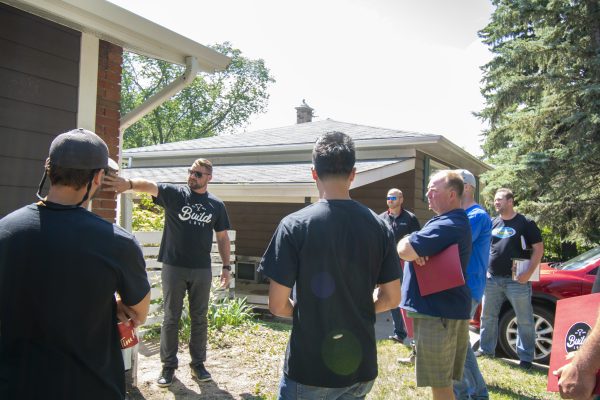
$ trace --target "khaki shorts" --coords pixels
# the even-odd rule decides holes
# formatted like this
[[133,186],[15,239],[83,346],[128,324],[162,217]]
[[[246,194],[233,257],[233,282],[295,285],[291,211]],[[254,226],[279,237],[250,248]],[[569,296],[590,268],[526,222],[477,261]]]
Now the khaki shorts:
[[435,317],[427,318],[413,318],[416,352],[416,379],[418,387],[451,387],[454,380],[461,380],[462,378],[469,338],[468,328],[469,320],[442,319]]

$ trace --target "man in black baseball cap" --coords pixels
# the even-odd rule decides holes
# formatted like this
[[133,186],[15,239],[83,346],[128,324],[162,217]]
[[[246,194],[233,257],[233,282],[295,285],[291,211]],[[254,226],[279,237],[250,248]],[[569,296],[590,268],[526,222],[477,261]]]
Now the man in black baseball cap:
[[49,194],[40,201],[17,210],[0,220],[0,399],[124,399],[125,395],[124,369],[117,326],[118,320],[136,326],[145,322],[150,300],[149,286],[141,249],[131,234],[123,229],[104,220],[86,209],[88,201],[99,189],[107,169],[117,167],[109,161],[106,143],[93,132],[77,129],[57,136],[51,144],[40,191],[47,175],[50,180]]
[[[41,193],[45,180],[48,175],[50,170],[57,171],[68,169],[79,171],[75,186],[78,190],[81,186],[80,183],[85,177],[87,170],[87,188],[83,199],[74,205],[79,206],[85,202],[90,197],[90,192],[96,172],[104,170],[106,175],[109,169],[118,171],[118,166],[116,162],[109,158],[107,145],[96,133],[80,128],[59,135],[52,141],[49,152],[49,156],[46,161],[45,170],[37,194],[40,199],[43,200]],[[64,177],[59,180],[57,174],[53,174],[55,179],[50,178],[51,182],[58,185],[65,182]],[[72,179],[66,179],[68,183]]]

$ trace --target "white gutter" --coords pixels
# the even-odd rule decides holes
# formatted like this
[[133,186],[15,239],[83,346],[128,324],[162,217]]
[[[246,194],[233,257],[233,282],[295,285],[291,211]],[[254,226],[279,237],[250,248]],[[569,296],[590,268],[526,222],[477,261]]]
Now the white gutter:
[[[135,152],[125,151],[125,156],[142,159],[147,158],[176,157],[180,157],[197,156],[200,151],[205,155],[209,156],[238,154],[281,153],[304,151],[312,151],[314,145],[313,141],[308,143],[273,145],[239,146],[212,148],[201,148],[178,150],[166,150]],[[365,150],[371,148],[385,148],[401,146],[432,144],[437,144],[440,140],[441,136],[430,136],[425,138],[398,138],[398,137],[382,139],[358,139],[354,140],[358,151]]]
[[[125,130],[166,101],[185,87],[191,84],[199,71],[199,66],[196,57],[187,56],[186,59],[186,69],[183,74],[161,90],[149,98],[143,103],[122,117],[120,123],[121,136]],[[122,144],[122,137],[120,142]]]

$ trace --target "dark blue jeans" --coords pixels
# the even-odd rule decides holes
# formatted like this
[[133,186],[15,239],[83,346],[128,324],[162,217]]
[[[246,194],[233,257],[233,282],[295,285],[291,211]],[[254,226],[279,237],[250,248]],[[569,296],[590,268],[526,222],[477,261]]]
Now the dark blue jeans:
[[163,264],[161,276],[162,280],[163,302],[164,315],[161,332],[160,345],[160,354],[162,363],[164,367],[178,368],[177,354],[178,348],[178,324],[182,313],[184,297],[187,291],[189,304],[189,310],[191,321],[191,332],[189,349],[192,360],[191,364],[195,366],[202,363],[206,360],[207,329],[207,315],[212,279],[212,271],[208,269],[194,269]]
[[401,309],[398,307],[390,310],[391,315],[393,320],[394,328],[394,334],[402,341],[407,337],[407,333],[405,325],[401,313]]
[[304,385],[297,382],[287,377],[283,374],[280,384],[279,400],[349,400],[364,399],[371,389],[375,381],[361,382],[347,387],[339,388],[329,388]]

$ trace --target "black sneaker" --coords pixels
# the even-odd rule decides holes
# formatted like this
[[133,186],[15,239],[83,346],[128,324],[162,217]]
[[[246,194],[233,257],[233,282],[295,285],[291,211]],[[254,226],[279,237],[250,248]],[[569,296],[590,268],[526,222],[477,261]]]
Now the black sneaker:
[[168,387],[172,384],[174,375],[175,368],[165,367],[163,367],[159,377],[157,381],[157,383],[159,387]]
[[204,364],[200,364],[196,366],[194,366],[190,364],[191,374],[196,379],[201,382],[211,381],[212,379],[211,374],[205,369]]
[[527,371],[531,370],[533,365],[532,366],[532,362],[522,361],[520,361],[519,367],[524,370]]

